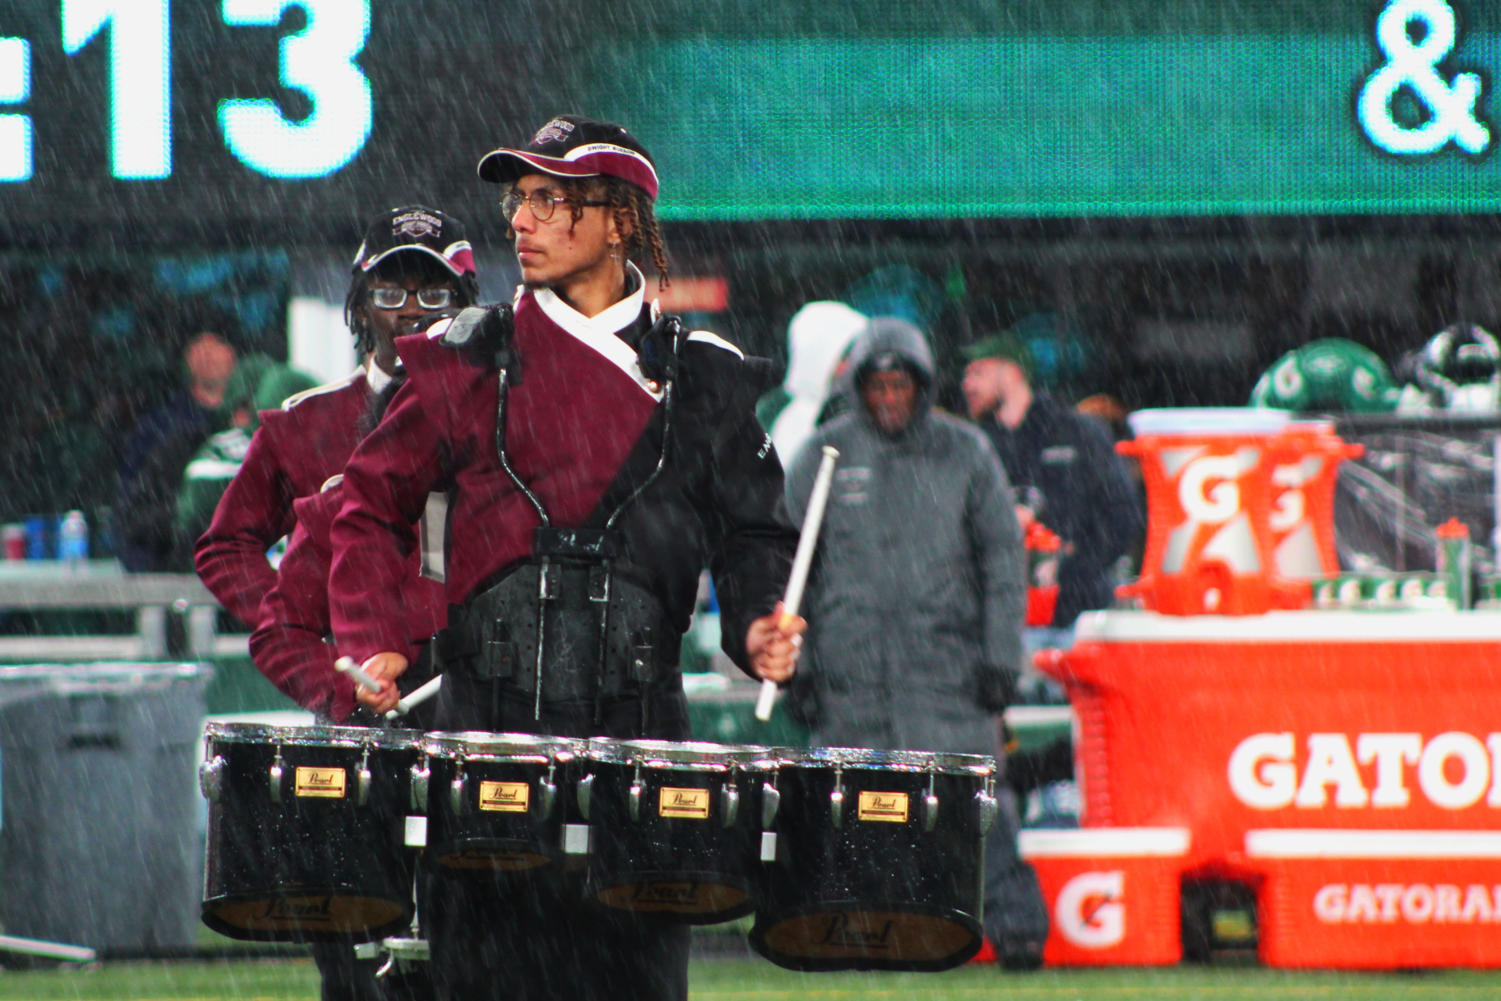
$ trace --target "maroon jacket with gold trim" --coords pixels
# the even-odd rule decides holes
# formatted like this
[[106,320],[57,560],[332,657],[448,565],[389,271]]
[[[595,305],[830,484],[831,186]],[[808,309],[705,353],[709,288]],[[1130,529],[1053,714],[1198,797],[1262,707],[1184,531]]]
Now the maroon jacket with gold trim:
[[261,600],[276,582],[276,572],[265,557],[269,548],[293,530],[293,501],[318,493],[325,481],[341,471],[359,439],[360,423],[370,406],[373,391],[364,368],[343,380],[296,395],[284,403],[282,409],[264,411],[244,461],[216,507],[211,523],[195,545],[195,568],[207,588],[234,615],[249,626],[258,625]]

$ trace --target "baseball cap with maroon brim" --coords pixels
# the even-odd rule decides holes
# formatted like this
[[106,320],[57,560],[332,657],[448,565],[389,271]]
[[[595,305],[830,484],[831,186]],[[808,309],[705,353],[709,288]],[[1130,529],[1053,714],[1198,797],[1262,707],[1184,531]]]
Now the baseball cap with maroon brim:
[[634,184],[654,200],[658,192],[658,177],[651,158],[643,146],[620,125],[564,114],[554,118],[541,128],[524,149],[498,148],[486,154],[478,163],[477,170],[482,180],[502,184],[511,183],[528,173],[539,172],[570,178],[605,176],[617,177]]
[[367,273],[393,254],[406,252],[421,252],[435,258],[458,278],[476,273],[472,247],[459,220],[438,210],[418,205],[394,208],[375,219],[368,228],[354,260],[354,268]]

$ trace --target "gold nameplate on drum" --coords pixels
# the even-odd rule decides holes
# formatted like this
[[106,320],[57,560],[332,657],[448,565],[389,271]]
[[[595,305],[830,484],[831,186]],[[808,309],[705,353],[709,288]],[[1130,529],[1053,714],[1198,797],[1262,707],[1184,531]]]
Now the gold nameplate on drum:
[[295,795],[299,797],[326,798],[344,798],[346,789],[346,771],[342,768],[333,768],[310,766],[297,766],[295,773]]
[[666,787],[660,789],[659,815],[663,817],[683,819],[708,819],[710,812],[710,791],[706,789]]
[[500,812],[526,812],[529,807],[529,784],[525,782],[481,781],[479,793],[479,809],[483,811]]
[[902,793],[860,791],[858,798],[857,817],[862,821],[905,823],[908,818],[908,794]]

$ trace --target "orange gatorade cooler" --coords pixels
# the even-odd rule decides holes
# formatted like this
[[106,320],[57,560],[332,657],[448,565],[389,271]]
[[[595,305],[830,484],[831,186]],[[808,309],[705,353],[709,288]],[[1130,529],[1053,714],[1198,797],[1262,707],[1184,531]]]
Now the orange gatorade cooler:
[[1139,598],[1145,609],[1173,615],[1243,615],[1306,607],[1311,593],[1307,578],[1338,569],[1333,565],[1332,474],[1341,452],[1332,451],[1339,440],[1327,425],[1293,422],[1289,412],[1256,408],[1185,408],[1136,411],[1130,418],[1136,440],[1119,443],[1119,451],[1138,457],[1148,495],[1148,532],[1140,581],[1121,589],[1124,595]]
[[1171,965],[1181,960],[1179,879],[1190,842],[1189,832],[1182,828],[1101,828],[1093,829],[1023,829],[1018,835],[1021,854],[1036,869],[1052,923],[1044,951],[1045,965]]
[[1190,870],[1212,872],[1225,858],[1242,853],[1247,831],[1273,829],[1492,831],[1501,828],[1501,731],[1494,708],[1501,703],[1501,611],[1273,611],[1257,617],[1180,616],[1113,610],[1081,614],[1073,648],[1038,652],[1038,670],[1065,685],[1076,721],[1073,749],[1085,827],[1186,827],[1192,831]]
[[1501,967],[1501,833],[1484,831],[1344,831],[1299,829],[1249,830],[1245,843],[1246,865],[1262,874],[1258,903],[1260,959],[1271,966],[1377,969],[1462,966]]

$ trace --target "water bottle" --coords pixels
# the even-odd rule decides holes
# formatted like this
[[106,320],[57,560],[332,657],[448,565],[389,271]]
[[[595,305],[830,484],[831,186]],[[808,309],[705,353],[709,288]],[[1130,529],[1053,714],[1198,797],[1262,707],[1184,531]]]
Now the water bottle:
[[82,572],[88,556],[89,536],[89,528],[83,512],[79,510],[73,510],[66,513],[59,526],[58,555],[68,572],[75,573]]
[[1452,517],[1438,527],[1436,532],[1438,544],[1436,569],[1448,585],[1447,589],[1458,610],[1468,610],[1473,607],[1472,582],[1472,564],[1473,558],[1469,527],[1457,518]]

